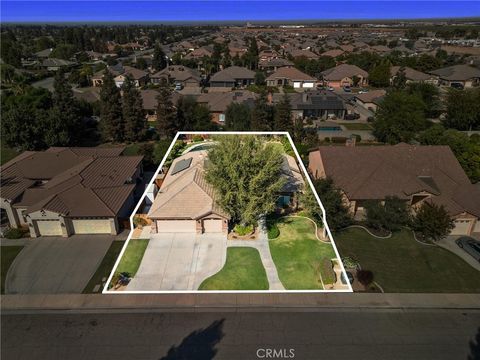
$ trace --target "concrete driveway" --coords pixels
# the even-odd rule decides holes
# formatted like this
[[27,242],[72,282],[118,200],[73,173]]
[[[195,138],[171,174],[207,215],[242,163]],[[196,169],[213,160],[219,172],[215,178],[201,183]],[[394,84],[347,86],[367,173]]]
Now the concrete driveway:
[[197,290],[203,280],[221,270],[226,260],[226,234],[215,234],[165,233],[151,235],[149,243],[137,273],[126,289],[132,291],[140,291]]
[[81,293],[97,269],[115,237],[108,235],[75,235],[69,238],[55,237],[40,237],[29,242],[14,261],[8,272],[5,285],[7,294],[47,294],[70,293]]
[[447,236],[437,242],[437,246],[438,245],[444,248],[457,255],[470,265],[476,269],[480,271],[480,263],[464,250],[458,246],[455,242],[455,240],[462,236]]

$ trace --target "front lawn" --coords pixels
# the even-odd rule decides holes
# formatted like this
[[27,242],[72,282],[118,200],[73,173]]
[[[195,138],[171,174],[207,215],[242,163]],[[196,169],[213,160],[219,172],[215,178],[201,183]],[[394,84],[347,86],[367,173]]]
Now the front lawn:
[[134,277],[139,267],[144,254],[149,242],[149,239],[131,239],[124,253],[116,270],[116,273],[120,273],[125,272],[129,273],[131,277]]
[[372,126],[366,123],[355,123],[343,122],[338,124],[343,126],[348,130],[372,130]]
[[262,264],[260,256],[258,252],[255,248],[245,247],[229,247],[227,250],[227,258],[224,267],[216,274],[204,280],[198,290],[269,290],[269,285],[265,270]]
[[1,293],[3,294],[5,291],[5,282],[8,271],[13,261],[23,248],[23,246],[0,246],[1,258]]
[[352,228],[342,231],[334,236],[336,244],[342,257],[350,257],[357,260],[363,269],[373,271],[375,281],[379,283],[386,292],[480,292],[480,273],[457,256],[442,248],[423,245],[415,241],[410,230],[405,230],[394,233],[390,239],[378,239],[374,238],[361,229]]
[[[104,285],[104,281],[108,278],[110,274],[125,242],[123,241],[113,241],[111,245],[101,263],[87,285],[83,291],[83,293],[100,293],[103,289]],[[94,290],[97,285],[100,285],[98,289]]]
[[273,260],[276,266],[279,277],[282,283],[287,290],[309,290],[323,289],[319,274],[321,273],[324,279],[329,275],[323,274],[322,263],[324,259],[331,259],[336,257],[334,250],[331,244],[323,243],[316,239],[314,224],[308,220],[303,218],[283,218],[276,221],[280,233],[278,237],[269,241],[270,249]]

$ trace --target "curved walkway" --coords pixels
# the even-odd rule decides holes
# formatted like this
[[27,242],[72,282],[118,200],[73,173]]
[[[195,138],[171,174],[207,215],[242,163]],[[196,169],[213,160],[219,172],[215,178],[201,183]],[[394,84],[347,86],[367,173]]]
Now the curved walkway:
[[[331,243],[331,241],[321,239],[318,235],[318,226],[316,222],[312,219],[308,217],[304,216],[296,215],[286,215],[281,217],[278,219],[285,218],[289,218],[287,217],[296,218],[303,218],[308,220],[314,224],[315,228],[315,235],[318,241],[325,243]],[[327,238],[328,240],[328,237]]]
[[365,227],[360,225],[351,225],[341,229],[340,231],[351,228],[359,228],[364,230],[370,235],[373,237],[380,239],[387,239],[392,237],[392,233],[391,231],[389,235],[382,237],[383,236],[378,236],[369,231],[368,228]]

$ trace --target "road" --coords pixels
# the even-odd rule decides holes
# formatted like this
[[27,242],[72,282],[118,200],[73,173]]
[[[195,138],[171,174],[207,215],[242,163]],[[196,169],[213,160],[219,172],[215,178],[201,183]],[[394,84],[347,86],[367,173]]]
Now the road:
[[232,360],[267,359],[266,354],[276,351],[277,359],[423,359],[480,359],[480,310],[418,310],[386,309],[382,310],[356,309],[323,309],[308,311],[286,312],[280,311],[242,312],[234,310],[230,312],[174,312],[152,313],[141,312],[96,314],[87,312],[74,314],[70,313],[17,314],[3,315],[1,359],[106,359],[150,359],[154,360],[193,359],[227,359]]

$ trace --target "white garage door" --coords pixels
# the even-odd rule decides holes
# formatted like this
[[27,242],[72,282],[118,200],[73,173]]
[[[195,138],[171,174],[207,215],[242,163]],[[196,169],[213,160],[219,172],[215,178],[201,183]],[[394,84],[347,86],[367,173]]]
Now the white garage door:
[[157,231],[160,233],[169,232],[186,233],[184,232],[191,233],[196,233],[196,220],[157,220]]
[[203,220],[204,230],[204,232],[207,233],[211,233],[222,232],[222,225],[223,221],[221,220],[213,219]]
[[314,87],[314,83],[312,82],[305,82],[303,85],[304,88],[312,88]]
[[468,232],[470,228],[471,222],[472,221],[466,220],[456,220],[455,222],[455,226],[451,233],[451,235],[468,235]]
[[111,232],[110,220],[106,219],[85,219],[81,220],[80,219],[76,220],[72,220],[74,234],[110,234]]
[[61,228],[60,221],[56,220],[38,220],[40,221],[36,221],[40,235],[43,236],[61,236],[62,234],[62,230]]
[[293,87],[296,88],[300,88],[301,86],[301,82],[296,82],[296,80],[293,84]]

